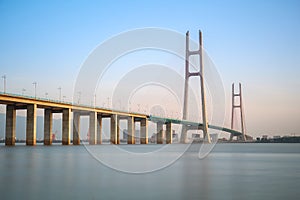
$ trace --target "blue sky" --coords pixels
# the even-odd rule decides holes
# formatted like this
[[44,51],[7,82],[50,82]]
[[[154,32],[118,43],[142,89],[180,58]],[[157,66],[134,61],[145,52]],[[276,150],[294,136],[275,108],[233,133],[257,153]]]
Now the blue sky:
[[[130,29],[149,27],[158,27],[170,29],[183,33],[190,29],[192,39],[197,39],[198,28],[203,31],[205,48],[216,65],[223,79],[229,106],[230,100],[230,86],[232,82],[243,82],[247,124],[248,131],[254,135],[268,134],[272,135],[296,133],[300,136],[300,90],[300,1],[258,1],[220,1],[209,0],[187,1],[41,1],[28,1],[0,0],[0,74],[6,74],[8,83],[7,90],[14,93],[20,93],[23,87],[29,95],[33,92],[32,81],[38,81],[38,95],[43,96],[46,91],[54,98],[58,95],[57,87],[61,86],[68,97],[81,65],[92,50],[99,44],[112,36]],[[4,87],[1,81],[0,88]]]

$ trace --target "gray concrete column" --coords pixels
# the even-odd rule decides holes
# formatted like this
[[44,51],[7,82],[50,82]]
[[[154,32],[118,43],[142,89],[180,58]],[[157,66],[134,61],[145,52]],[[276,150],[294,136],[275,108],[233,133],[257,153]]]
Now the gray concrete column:
[[69,108],[65,108],[67,109],[63,109],[62,124],[62,144],[65,145],[69,145],[70,143],[70,129],[71,113],[71,109]]
[[180,141],[182,143],[187,143],[187,130],[188,132],[187,126],[183,125],[182,124],[182,129]]
[[97,139],[97,144],[102,144],[102,118],[101,114],[98,114],[97,117],[97,137],[96,141]]
[[16,129],[16,109],[14,105],[7,105],[6,108],[6,130],[5,135],[6,133],[5,140],[5,145],[15,145]]
[[89,144],[92,145],[96,144],[96,140],[97,124],[97,112],[90,112],[89,125]]
[[53,117],[52,110],[50,109],[44,109],[44,145],[51,145],[52,143],[52,133]]
[[35,104],[28,104],[27,107],[27,117],[26,134],[26,145],[36,145],[36,115],[37,105]]
[[79,145],[80,143],[80,113],[75,111],[73,113],[73,145]]
[[114,114],[112,115],[111,115],[110,130],[111,128],[110,133],[110,140],[111,144],[117,144],[117,130],[118,125],[117,120],[118,122],[117,117],[117,116],[118,115]]
[[141,129],[140,132],[140,143],[143,144],[148,144],[148,121],[145,117],[144,119],[141,119],[140,128]]
[[117,116],[117,142],[115,143],[120,144],[120,116]]
[[157,144],[163,144],[163,123],[161,122],[157,122],[156,126],[157,124]]
[[127,138],[127,143],[130,144],[135,144],[135,126],[134,117],[130,116],[129,116],[127,120],[128,124],[127,131],[128,129]]
[[172,142],[172,123],[167,123],[166,126],[166,144],[171,144]]

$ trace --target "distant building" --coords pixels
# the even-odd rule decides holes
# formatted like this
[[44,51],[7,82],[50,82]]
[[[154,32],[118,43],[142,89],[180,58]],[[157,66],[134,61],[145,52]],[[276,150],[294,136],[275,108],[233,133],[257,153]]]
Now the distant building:
[[267,140],[268,139],[268,135],[263,135],[262,138],[262,140]]

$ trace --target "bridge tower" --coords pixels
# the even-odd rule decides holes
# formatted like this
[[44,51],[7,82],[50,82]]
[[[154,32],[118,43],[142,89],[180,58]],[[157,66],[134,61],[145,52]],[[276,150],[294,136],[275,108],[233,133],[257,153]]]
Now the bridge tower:
[[[243,103],[242,98],[242,94],[241,83],[239,83],[239,91],[240,92],[236,93],[235,92],[234,82],[232,85],[232,107],[231,124],[231,129],[235,128],[234,127],[234,123],[235,109],[238,109],[240,113],[241,126],[241,130],[242,134],[241,136],[237,136],[237,140],[247,141],[246,140],[246,135],[244,117]],[[231,132],[230,140],[232,141],[232,140],[234,136]],[[239,103],[236,104],[235,100],[236,100],[237,97],[239,99]]]
[[[203,59],[203,48],[202,37],[202,33],[199,29],[199,49],[194,51],[190,51],[189,48],[189,31],[187,31],[186,36],[186,48],[185,69],[185,76],[184,95],[183,116],[183,120],[187,120],[188,110],[188,86],[189,78],[193,76],[196,76],[200,78],[201,96],[202,108],[203,130],[203,134],[208,143],[210,143],[210,138],[208,134],[207,112],[206,111],[206,99],[204,82]],[[198,55],[199,57],[199,71],[195,72],[190,72],[189,57],[193,55]],[[181,143],[186,143],[187,136],[187,132],[188,128],[184,125],[182,126]]]

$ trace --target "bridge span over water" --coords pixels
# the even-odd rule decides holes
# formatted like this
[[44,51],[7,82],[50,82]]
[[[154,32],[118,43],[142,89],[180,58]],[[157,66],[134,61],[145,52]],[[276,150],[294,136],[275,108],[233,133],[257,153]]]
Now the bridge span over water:
[[[172,143],[172,124],[179,124],[186,127],[186,130],[203,130],[203,124],[196,122],[167,118],[163,118],[140,113],[130,112],[123,111],[77,104],[41,98],[31,97],[5,93],[0,93],[0,104],[6,105],[5,145],[15,145],[16,129],[16,110],[22,109],[27,111],[26,128],[26,145],[36,145],[36,117],[37,109],[44,109],[44,145],[52,145],[52,134],[53,113],[62,113],[62,145],[69,145],[71,142],[71,124],[73,127],[73,144],[76,145],[80,144],[79,129],[80,131],[80,116],[89,116],[89,144],[102,144],[102,118],[110,118],[110,140],[111,144],[120,144],[120,133],[119,124],[120,120],[127,120],[127,127],[128,133],[127,144],[135,144],[135,122],[140,123],[140,144],[148,144],[148,122],[150,121],[157,124],[157,132],[156,139],[158,144],[162,144],[164,142],[163,137],[163,125],[166,125],[166,143],[168,144]],[[220,130],[238,136],[243,133],[223,127],[211,125],[207,125],[211,129]]]

